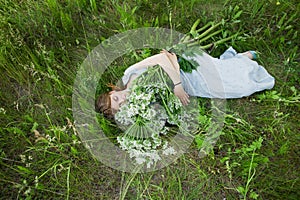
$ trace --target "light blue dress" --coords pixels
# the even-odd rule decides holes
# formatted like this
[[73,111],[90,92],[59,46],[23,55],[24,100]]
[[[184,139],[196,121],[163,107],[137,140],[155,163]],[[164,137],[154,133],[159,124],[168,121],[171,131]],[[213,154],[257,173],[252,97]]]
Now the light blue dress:
[[[239,98],[247,96],[259,91],[273,88],[276,80],[268,73],[264,67],[260,66],[257,62],[250,59],[246,56],[239,54],[231,47],[218,58],[214,58],[205,53],[191,57],[181,55],[188,60],[192,59],[200,65],[190,73],[180,70],[180,75],[183,88],[190,96],[213,98]],[[139,75],[146,71],[146,69],[136,70],[129,68],[125,72],[122,78],[123,84],[126,85],[131,75],[135,74]]]

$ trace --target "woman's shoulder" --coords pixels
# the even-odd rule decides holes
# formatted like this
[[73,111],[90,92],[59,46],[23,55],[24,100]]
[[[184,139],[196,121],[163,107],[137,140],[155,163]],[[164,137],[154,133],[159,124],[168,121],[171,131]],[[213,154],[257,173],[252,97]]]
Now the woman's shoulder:
[[148,69],[146,68],[138,69],[130,67],[126,69],[122,78],[122,81],[124,85],[126,85],[130,79],[132,75],[134,75],[138,76],[145,72]]
[[146,68],[139,69],[135,68],[133,65],[129,67],[125,70],[124,75],[136,73],[140,73],[140,74],[146,71],[148,69]]

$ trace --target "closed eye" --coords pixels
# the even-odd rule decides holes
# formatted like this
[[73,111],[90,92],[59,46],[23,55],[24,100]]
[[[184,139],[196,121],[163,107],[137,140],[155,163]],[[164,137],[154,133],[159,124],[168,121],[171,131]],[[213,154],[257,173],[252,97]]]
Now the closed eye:
[[118,97],[116,95],[115,97],[114,95],[113,100],[117,102],[118,101]]
[[125,101],[119,103],[119,107],[121,107],[124,103],[125,105]]

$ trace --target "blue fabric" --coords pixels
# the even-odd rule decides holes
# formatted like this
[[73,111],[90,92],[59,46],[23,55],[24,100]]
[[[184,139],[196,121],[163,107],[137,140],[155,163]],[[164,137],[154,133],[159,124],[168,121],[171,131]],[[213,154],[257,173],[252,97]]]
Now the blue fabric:
[[[190,57],[182,55],[185,59],[194,59],[199,65],[196,70],[193,70],[192,73],[187,73],[180,70],[181,80],[184,89],[190,96],[194,96],[212,98],[239,98],[250,95],[256,92],[273,88],[275,81],[273,77],[266,71],[264,67],[260,66],[257,62],[250,59],[246,56],[239,54],[230,46],[219,58],[214,58],[205,53],[196,56]],[[131,75],[136,74],[138,75],[146,71],[146,69],[136,70],[132,70],[130,67],[126,70],[122,80],[125,86],[126,85]]]

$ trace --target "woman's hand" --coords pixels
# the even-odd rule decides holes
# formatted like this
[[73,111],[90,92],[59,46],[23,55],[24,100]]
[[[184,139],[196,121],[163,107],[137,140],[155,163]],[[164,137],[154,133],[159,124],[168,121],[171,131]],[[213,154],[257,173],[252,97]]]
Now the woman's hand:
[[166,54],[169,58],[170,60],[174,60],[175,61],[176,60],[177,62],[177,57],[175,53],[172,53],[164,49],[159,52],[162,53]]
[[172,53],[171,53],[165,49],[162,49],[160,52],[160,53],[164,53],[168,55],[172,55]]
[[179,98],[183,105],[187,105],[190,101],[189,100],[189,96],[184,90],[181,84],[180,85],[176,85],[174,88],[174,94]]

